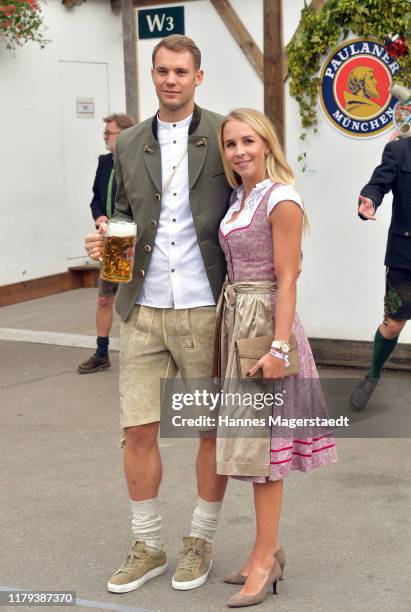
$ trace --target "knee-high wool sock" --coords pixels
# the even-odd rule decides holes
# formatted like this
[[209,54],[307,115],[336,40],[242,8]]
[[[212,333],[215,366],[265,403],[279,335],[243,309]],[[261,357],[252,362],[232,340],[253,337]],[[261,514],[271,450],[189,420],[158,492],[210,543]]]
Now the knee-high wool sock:
[[192,516],[190,536],[203,539],[212,544],[216,532],[219,514],[222,506],[223,501],[215,502],[208,502],[198,497],[197,503]]
[[108,353],[109,339],[109,337],[104,337],[98,336],[97,339],[97,345],[96,356],[100,358],[102,358],[107,357]]
[[144,541],[147,547],[158,549],[161,549],[162,545],[160,534],[161,530],[161,516],[159,513],[158,498],[156,498],[138,502],[136,501],[130,500],[132,512],[132,530],[135,540]]
[[374,339],[373,352],[373,356],[371,365],[367,375],[368,378],[379,378],[381,374],[381,369],[394,349],[398,341],[398,337],[391,339],[384,338],[378,328]]

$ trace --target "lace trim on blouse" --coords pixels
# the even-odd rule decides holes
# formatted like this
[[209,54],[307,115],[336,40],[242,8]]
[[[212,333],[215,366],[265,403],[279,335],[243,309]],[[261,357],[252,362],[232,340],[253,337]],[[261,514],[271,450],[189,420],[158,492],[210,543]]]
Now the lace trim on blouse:
[[[220,230],[224,237],[235,230],[247,228],[251,223],[258,206],[264,196],[274,183],[269,178],[257,184],[252,190],[246,200],[243,210],[239,213],[234,221],[230,221],[234,213],[240,210],[244,192],[243,186],[240,186],[233,195],[232,203],[227,212],[220,225]],[[285,200],[291,200],[298,204],[304,212],[304,208],[301,197],[292,185],[283,185],[279,184],[271,193],[267,205],[267,218],[278,203]]]

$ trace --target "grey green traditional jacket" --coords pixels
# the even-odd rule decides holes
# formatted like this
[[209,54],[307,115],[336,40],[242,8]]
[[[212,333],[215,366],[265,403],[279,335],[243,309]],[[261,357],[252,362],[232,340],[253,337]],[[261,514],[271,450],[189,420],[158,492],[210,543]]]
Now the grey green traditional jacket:
[[[115,159],[115,171],[118,184],[114,217],[126,216],[133,219],[137,224],[137,242],[133,275],[133,280],[127,284],[120,285],[116,308],[122,320],[126,320],[130,314],[147,272],[159,222],[162,190],[160,146],[157,137],[157,116],[121,132],[117,140]],[[227,210],[230,188],[226,180],[217,142],[217,129],[223,117],[219,115],[195,106],[188,136],[188,160],[190,205],[200,250],[209,282],[216,302],[226,273],[225,259],[218,242],[218,229],[221,220]]]

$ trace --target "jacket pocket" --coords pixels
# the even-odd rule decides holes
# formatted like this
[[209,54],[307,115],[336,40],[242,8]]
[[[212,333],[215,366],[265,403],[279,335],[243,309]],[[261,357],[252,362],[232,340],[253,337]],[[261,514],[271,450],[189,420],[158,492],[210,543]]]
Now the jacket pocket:
[[404,161],[401,165],[401,172],[410,173],[411,173],[411,165],[410,161],[406,160],[408,161]]
[[411,238],[411,226],[409,227],[397,227],[399,226],[391,228],[392,229],[390,233],[394,235],[399,236],[406,238]]
[[136,346],[142,346],[150,344],[151,338],[151,334],[155,313],[155,309],[140,306],[130,334],[130,343]]

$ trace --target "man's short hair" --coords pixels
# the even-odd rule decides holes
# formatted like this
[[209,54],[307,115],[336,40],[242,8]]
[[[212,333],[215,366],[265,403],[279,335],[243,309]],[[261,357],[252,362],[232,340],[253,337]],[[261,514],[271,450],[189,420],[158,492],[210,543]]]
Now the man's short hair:
[[199,71],[201,64],[201,54],[200,50],[192,39],[184,35],[175,34],[164,38],[154,47],[152,54],[152,63],[154,68],[156,54],[160,48],[165,48],[176,52],[183,51],[188,51],[192,56],[194,61],[195,69]]
[[134,125],[134,121],[132,117],[128,114],[122,113],[115,113],[103,118],[103,122],[107,123],[111,122],[115,122],[120,130],[128,128]]

